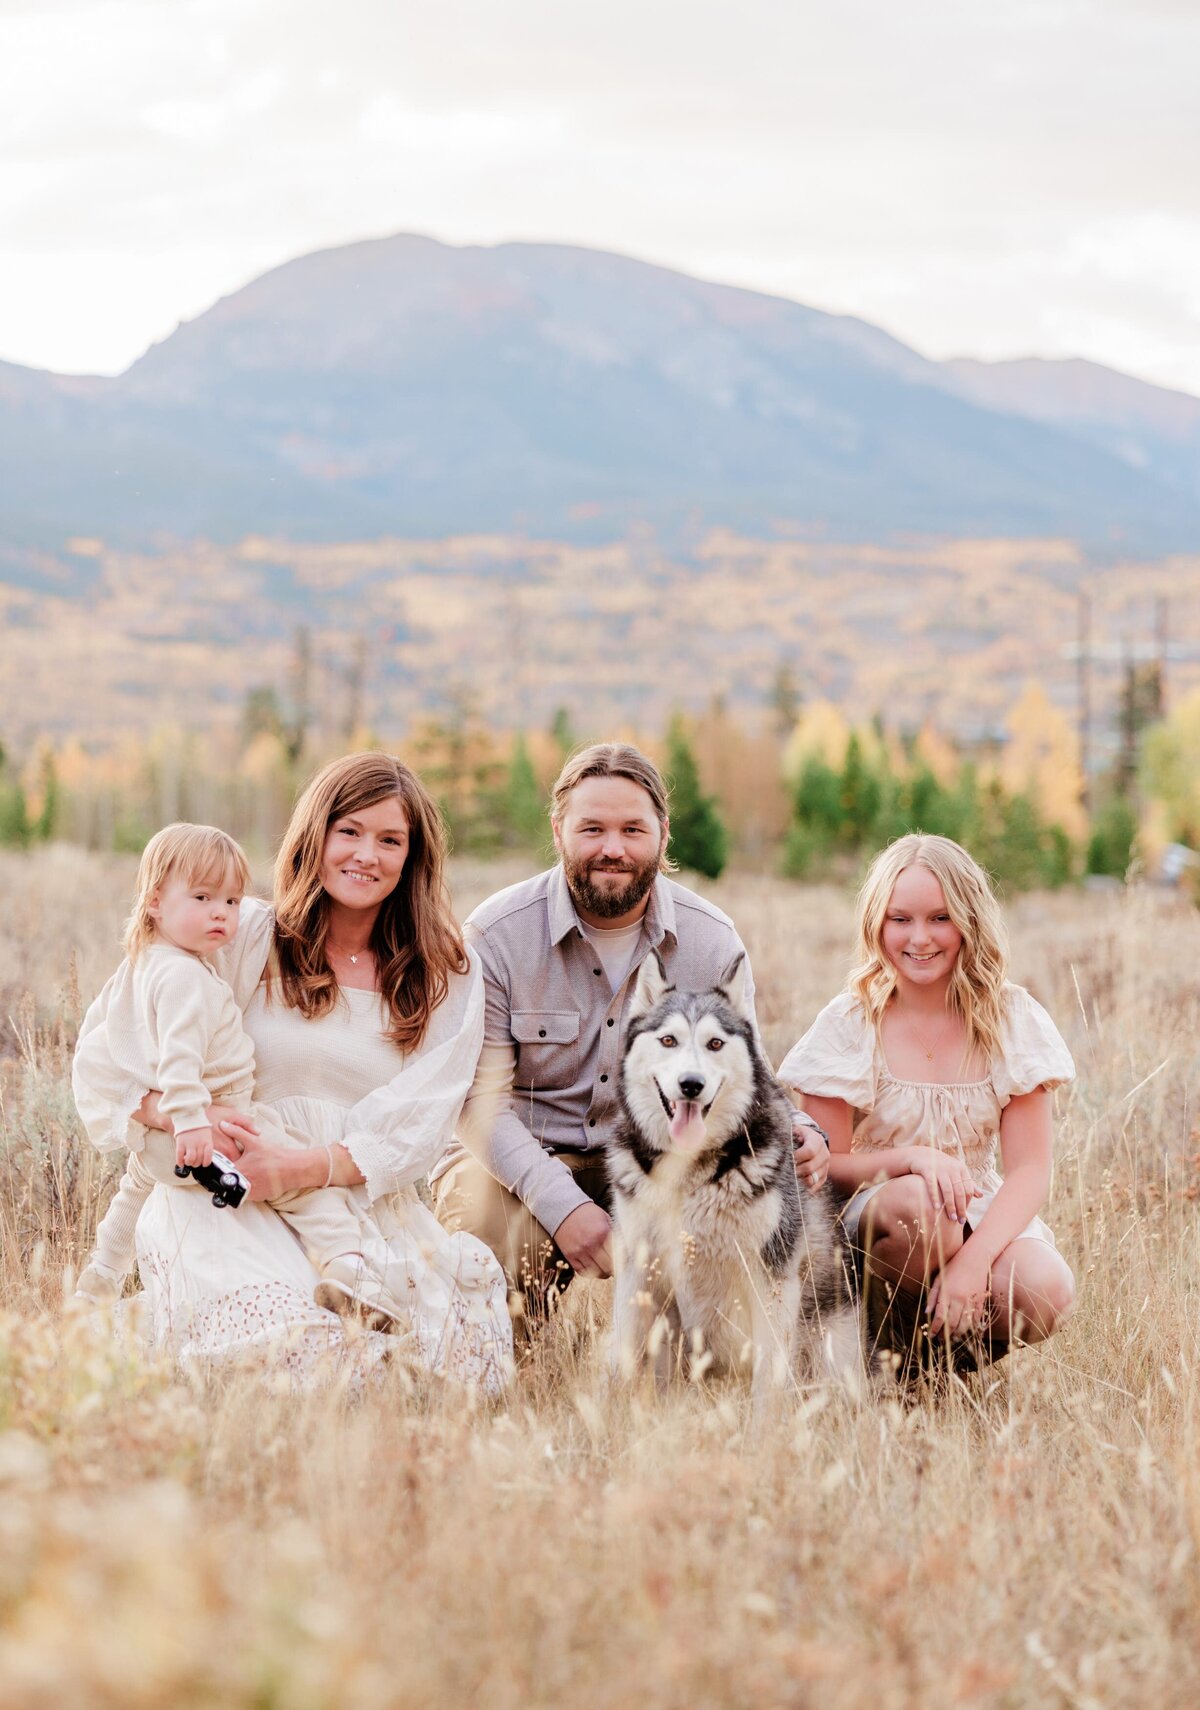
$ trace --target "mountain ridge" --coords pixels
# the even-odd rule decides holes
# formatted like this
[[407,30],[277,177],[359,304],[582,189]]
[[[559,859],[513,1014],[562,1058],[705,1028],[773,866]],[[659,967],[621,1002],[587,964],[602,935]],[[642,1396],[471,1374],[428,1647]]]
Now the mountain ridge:
[[933,362],[872,323],[598,250],[551,244],[452,246],[413,233],[317,250],[268,270],[156,343],[117,377],[67,376],[0,362],[0,454],[11,477],[2,534],[17,545],[93,533],[130,540],[275,532],[313,539],[504,530],[582,539],[616,538],[645,523],[677,543],[711,526],[856,539],[921,534],[1066,535],[1101,549],[1162,550],[1193,543],[1200,528],[1200,401],[1177,393],[1174,417],[1150,384],[1087,364],[1093,394],[1116,395],[1093,371],[1125,383],[1120,402],[1101,405],[1041,366]]

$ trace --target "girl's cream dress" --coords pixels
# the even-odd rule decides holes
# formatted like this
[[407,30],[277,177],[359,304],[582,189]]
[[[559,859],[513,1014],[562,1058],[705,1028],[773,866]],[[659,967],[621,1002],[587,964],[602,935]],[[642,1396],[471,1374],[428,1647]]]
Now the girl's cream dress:
[[[918,1145],[940,1148],[964,1161],[981,1193],[968,1207],[968,1224],[977,1227],[1001,1184],[997,1163],[1001,1114],[1010,1099],[1041,1087],[1052,1090],[1074,1079],[1073,1058],[1048,1014],[1023,988],[1008,983],[1001,1048],[984,1079],[946,1084],[901,1080],[890,1072],[879,1037],[854,997],[844,992],[829,1003],[780,1065],[778,1078],[801,1094],[843,1100],[853,1109],[852,1152],[883,1151],[897,1146]],[[883,1180],[857,1188],[842,1210],[841,1219],[848,1236],[856,1238],[864,1208],[884,1184]],[[1052,1233],[1040,1217],[1034,1217],[1020,1235],[1055,1244]]]

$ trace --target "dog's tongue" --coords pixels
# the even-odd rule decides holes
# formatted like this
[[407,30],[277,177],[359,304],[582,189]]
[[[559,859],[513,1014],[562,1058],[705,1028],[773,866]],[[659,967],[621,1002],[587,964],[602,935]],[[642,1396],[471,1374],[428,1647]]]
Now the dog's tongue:
[[673,1144],[683,1150],[693,1150],[702,1143],[704,1136],[703,1116],[698,1102],[680,1100],[675,1105],[669,1126],[670,1136]]

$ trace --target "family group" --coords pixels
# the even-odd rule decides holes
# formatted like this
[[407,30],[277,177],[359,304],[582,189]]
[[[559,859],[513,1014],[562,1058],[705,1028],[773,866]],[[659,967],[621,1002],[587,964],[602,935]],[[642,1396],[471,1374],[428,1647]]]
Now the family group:
[[[557,863],[481,903],[460,929],[447,899],[443,822],[420,778],[386,753],[355,754],[324,767],[299,798],[276,858],[272,905],[248,897],[249,869],[237,843],[214,827],[178,824],[157,833],[142,857],[122,963],[88,1010],[76,1050],[73,1087],[82,1122],[96,1147],[125,1154],[125,1168],[77,1287],[91,1302],[116,1303],[136,1260],[149,1336],[184,1360],[279,1359],[301,1379],[342,1344],[383,1360],[402,1346],[424,1370],[496,1397],[512,1375],[513,1353],[573,1276],[610,1277],[614,1263],[605,1146],[619,1120],[624,1026],[639,969],[652,951],[680,991],[712,988],[744,949],[731,919],[670,876],[668,791],[656,766],[632,746],[603,742],[574,754],[553,786],[550,817]],[[1050,1189],[1053,1090],[1073,1077],[1072,1058],[1048,1014],[1008,977],[1004,923],[984,872],[957,843],[910,834],[878,854],[859,893],[856,961],[846,989],[823,1009],[777,1070],[795,1103],[795,1169],[802,1193],[834,1193],[847,1247],[890,1294],[926,1302],[930,1333],[952,1341],[979,1331],[1031,1343],[1049,1336],[1073,1306],[1073,1277],[1041,1215]],[[215,1156],[229,1158],[249,1188],[237,1209],[222,1208],[195,1178]]]

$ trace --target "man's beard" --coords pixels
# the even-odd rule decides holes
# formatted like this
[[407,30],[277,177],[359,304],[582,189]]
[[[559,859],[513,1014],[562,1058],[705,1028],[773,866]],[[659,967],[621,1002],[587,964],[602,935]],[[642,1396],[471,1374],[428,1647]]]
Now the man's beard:
[[[563,867],[569,890],[578,908],[604,919],[616,918],[628,913],[640,903],[653,885],[659,869],[661,849],[639,866],[605,868],[604,864],[577,861],[563,851]],[[628,879],[624,886],[604,886],[593,882],[592,874],[594,870],[620,873]]]

